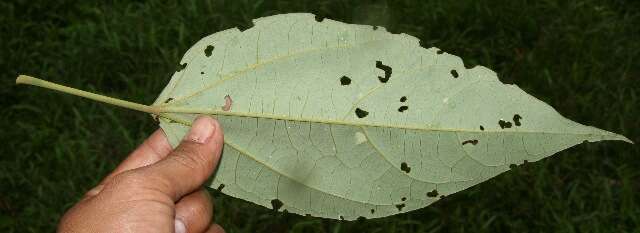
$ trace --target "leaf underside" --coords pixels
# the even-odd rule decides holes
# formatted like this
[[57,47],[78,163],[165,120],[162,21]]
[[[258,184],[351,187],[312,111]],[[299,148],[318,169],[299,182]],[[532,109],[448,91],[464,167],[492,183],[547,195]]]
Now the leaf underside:
[[382,27],[347,24],[326,19],[318,23],[312,14],[286,14],[254,19],[254,27],[243,31],[233,28],[205,37],[187,51],[171,80],[152,106],[161,109],[160,125],[168,136],[172,145],[176,146],[198,114],[215,114],[225,130],[225,147],[219,167],[210,185],[229,195],[282,211],[328,218],[349,220],[382,217],[422,208],[444,197],[482,182],[526,161],[533,162],[585,141],[628,140],[622,136],[571,121],[563,117],[551,107],[524,92],[516,86],[501,83],[494,72],[484,67],[465,68],[461,59],[434,48],[421,48],[417,38],[404,34],[391,34]]

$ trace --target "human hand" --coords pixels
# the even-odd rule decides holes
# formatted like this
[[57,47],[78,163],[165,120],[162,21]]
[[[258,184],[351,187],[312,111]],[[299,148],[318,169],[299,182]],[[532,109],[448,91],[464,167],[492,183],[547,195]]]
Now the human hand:
[[223,144],[223,132],[218,122],[210,117],[202,116],[195,120],[191,129],[186,135],[178,147],[172,149],[163,131],[159,129],[135,150],[109,175],[64,215],[58,227],[58,232],[167,232],[186,233],[205,232],[225,232],[219,225],[211,223],[213,208],[211,198],[202,185],[215,170],[219,160]]

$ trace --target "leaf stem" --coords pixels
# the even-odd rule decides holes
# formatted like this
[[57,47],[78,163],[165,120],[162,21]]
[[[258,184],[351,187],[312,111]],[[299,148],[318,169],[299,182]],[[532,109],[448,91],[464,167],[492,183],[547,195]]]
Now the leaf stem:
[[65,86],[50,82],[40,79],[25,75],[19,75],[16,80],[16,84],[26,84],[45,88],[89,99],[121,107],[143,112],[158,115],[159,113],[158,108],[150,106],[127,101],[110,97],[89,92]]

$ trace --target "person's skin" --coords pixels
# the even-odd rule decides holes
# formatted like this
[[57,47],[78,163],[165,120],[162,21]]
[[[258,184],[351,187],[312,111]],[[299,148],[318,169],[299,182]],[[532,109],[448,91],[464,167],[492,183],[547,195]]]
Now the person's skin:
[[223,131],[217,121],[209,117],[201,116],[195,120],[191,129],[176,148],[172,149],[163,131],[159,129],[135,150],[110,174],[98,185],[86,193],[84,197],[63,216],[58,227],[58,232],[175,232],[180,233],[225,232],[220,226],[211,222],[213,215],[213,206],[209,195],[202,185],[215,170],[219,160],[223,144]]

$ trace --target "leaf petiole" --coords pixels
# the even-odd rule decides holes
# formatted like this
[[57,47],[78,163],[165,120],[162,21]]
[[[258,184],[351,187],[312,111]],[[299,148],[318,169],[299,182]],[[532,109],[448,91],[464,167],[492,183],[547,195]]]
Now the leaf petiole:
[[97,94],[77,89],[54,83],[50,82],[40,79],[25,75],[19,75],[16,80],[16,84],[25,84],[30,85],[37,86],[65,93],[105,103],[121,107],[143,112],[152,114],[159,115],[159,109],[155,107],[132,102]]

